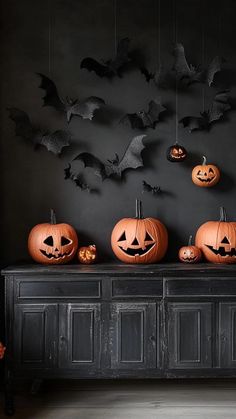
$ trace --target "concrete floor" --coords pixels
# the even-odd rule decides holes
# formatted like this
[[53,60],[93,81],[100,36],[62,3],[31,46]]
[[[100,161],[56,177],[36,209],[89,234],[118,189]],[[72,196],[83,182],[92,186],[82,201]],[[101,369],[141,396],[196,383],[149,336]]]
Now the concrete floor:
[[[141,419],[170,419],[174,418],[199,419],[236,419],[236,380],[220,380],[198,381],[90,381],[61,381],[44,383],[39,393],[35,396],[31,396],[25,386],[18,388],[15,396],[16,408],[15,419]],[[3,413],[0,409],[0,418],[5,418]]]

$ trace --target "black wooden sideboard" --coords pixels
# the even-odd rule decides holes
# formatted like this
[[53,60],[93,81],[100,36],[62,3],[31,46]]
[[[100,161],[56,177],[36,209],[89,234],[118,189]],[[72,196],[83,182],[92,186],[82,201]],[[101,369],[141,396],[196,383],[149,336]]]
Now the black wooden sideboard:
[[228,377],[236,377],[236,266],[206,264],[188,265],[176,264],[140,265],[104,264],[90,265],[44,266],[34,265],[9,267],[1,272],[5,277],[6,354],[6,414],[13,414],[12,382],[14,378],[46,379],[55,378],[123,378]]

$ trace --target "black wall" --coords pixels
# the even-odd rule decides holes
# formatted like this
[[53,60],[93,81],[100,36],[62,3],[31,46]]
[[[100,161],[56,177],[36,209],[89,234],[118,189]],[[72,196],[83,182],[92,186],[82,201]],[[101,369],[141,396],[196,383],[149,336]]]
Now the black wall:
[[[189,159],[181,164],[170,163],[166,158],[166,148],[175,141],[175,93],[169,90],[158,91],[152,83],[147,84],[143,76],[137,71],[130,72],[121,79],[108,80],[98,78],[95,74],[80,69],[80,62],[86,55],[108,60],[114,53],[114,2],[110,0],[51,0],[51,15],[48,1],[10,0],[2,2],[1,89],[1,154],[1,256],[3,265],[27,258],[27,235],[34,224],[47,221],[50,207],[55,208],[59,220],[69,222],[77,229],[81,244],[96,243],[102,257],[112,257],[110,246],[110,236],[113,226],[120,218],[134,215],[135,197],[142,198],[146,215],[160,218],[166,225],[170,234],[169,260],[176,259],[178,247],[186,241],[189,234],[194,233],[200,224],[209,219],[217,219],[219,205],[227,207],[229,218],[235,219],[235,194],[236,116],[233,109],[223,122],[215,125],[209,133],[197,133],[190,135],[184,128],[179,128],[179,141],[189,150]],[[102,159],[114,157],[115,152],[122,155],[130,139],[139,132],[118,123],[125,112],[133,112],[146,107],[150,99],[160,96],[170,110],[165,120],[157,125],[156,130],[147,130],[147,138],[157,143],[150,155],[144,156],[148,163],[148,168],[127,173],[122,183],[106,180],[103,184],[89,169],[84,172],[86,180],[100,189],[100,194],[89,194],[82,192],[64,178],[63,168],[80,151],[91,151]],[[188,61],[197,64],[202,62],[202,23],[205,19],[205,62],[209,61],[215,54],[222,54],[227,60],[224,73],[216,78],[219,86],[230,85],[232,101],[235,96],[235,72],[236,68],[235,35],[236,2],[231,0],[218,3],[214,1],[177,0],[177,16],[178,40],[185,45]],[[73,145],[60,159],[43,149],[35,151],[30,145],[15,136],[13,122],[9,120],[6,108],[15,106],[29,113],[33,122],[51,129],[66,127],[66,122],[51,108],[42,108],[43,91],[38,89],[39,81],[36,72],[47,74],[55,81],[62,95],[83,98],[89,95],[103,96],[108,105],[107,109],[99,111],[93,122],[73,119],[70,126],[74,139]],[[144,51],[149,68],[154,69],[158,56],[158,0],[117,0],[117,38],[130,37],[134,47]],[[173,0],[161,0],[161,59],[164,67],[171,67],[174,35]],[[191,182],[191,168],[200,161],[203,153],[222,170],[222,179],[219,185],[211,189],[200,189]],[[179,118],[189,113],[193,115],[202,110],[202,85],[194,85],[191,89],[178,95],[178,108]],[[157,199],[148,194],[142,194],[142,179],[152,184],[160,185],[164,192]],[[206,103],[210,102],[215,93],[215,89],[206,89]],[[51,41],[49,62],[49,32]]]

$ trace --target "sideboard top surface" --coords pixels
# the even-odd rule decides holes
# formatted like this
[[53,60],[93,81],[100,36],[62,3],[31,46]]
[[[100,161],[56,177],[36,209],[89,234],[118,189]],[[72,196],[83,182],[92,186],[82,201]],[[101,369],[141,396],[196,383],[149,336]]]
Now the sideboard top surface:
[[231,276],[236,275],[236,265],[202,263],[193,265],[180,263],[165,263],[145,265],[141,265],[113,263],[103,263],[105,264],[83,265],[78,264],[62,265],[50,265],[28,264],[23,265],[19,264],[7,267],[1,271],[2,275],[29,275],[33,274],[44,275],[65,275],[69,274],[86,275],[96,275],[139,276],[143,275],[148,276],[169,276],[192,275],[215,275],[220,276],[225,274]]

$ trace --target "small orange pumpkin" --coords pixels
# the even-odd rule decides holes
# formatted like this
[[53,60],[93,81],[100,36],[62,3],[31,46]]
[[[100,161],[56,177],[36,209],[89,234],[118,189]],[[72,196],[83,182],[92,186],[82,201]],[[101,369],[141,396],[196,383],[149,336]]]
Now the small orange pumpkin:
[[202,254],[200,249],[192,244],[192,234],[189,238],[188,246],[184,246],[179,249],[179,258],[181,262],[190,263],[196,263],[200,261],[202,257]]
[[220,209],[220,221],[209,221],[203,224],[198,230],[196,234],[196,238],[195,242],[196,246],[200,248],[202,252],[205,257],[209,262],[218,263],[236,263],[236,222],[227,222],[226,211],[222,206]]
[[175,144],[170,146],[167,150],[167,151],[166,155],[168,160],[172,162],[180,162],[186,159],[187,155],[187,152],[185,148],[176,141]]
[[152,218],[143,218],[142,213],[142,202],[136,199],[136,218],[125,218],[119,221],[115,226],[112,232],[111,239],[111,245],[114,253],[121,262],[142,264],[147,263],[155,263],[161,260],[164,256],[166,252],[168,244],[168,234],[166,228],[158,219]]
[[51,223],[45,223],[34,226],[29,235],[28,242],[28,249],[31,256],[36,262],[44,264],[64,264],[72,260],[76,253],[78,245],[78,238],[76,232],[73,227],[68,224],[64,223],[57,224],[56,221],[55,212],[51,209]]
[[216,166],[211,164],[207,164],[207,161],[205,156],[203,156],[203,161],[202,165],[198,165],[193,168],[192,173],[192,180],[195,185],[202,187],[211,187],[215,185],[219,182],[220,178],[220,171],[218,167]]
[[96,262],[97,256],[97,252],[96,245],[90,245],[88,246],[79,248],[78,253],[78,258],[81,263],[86,264],[91,264]]

